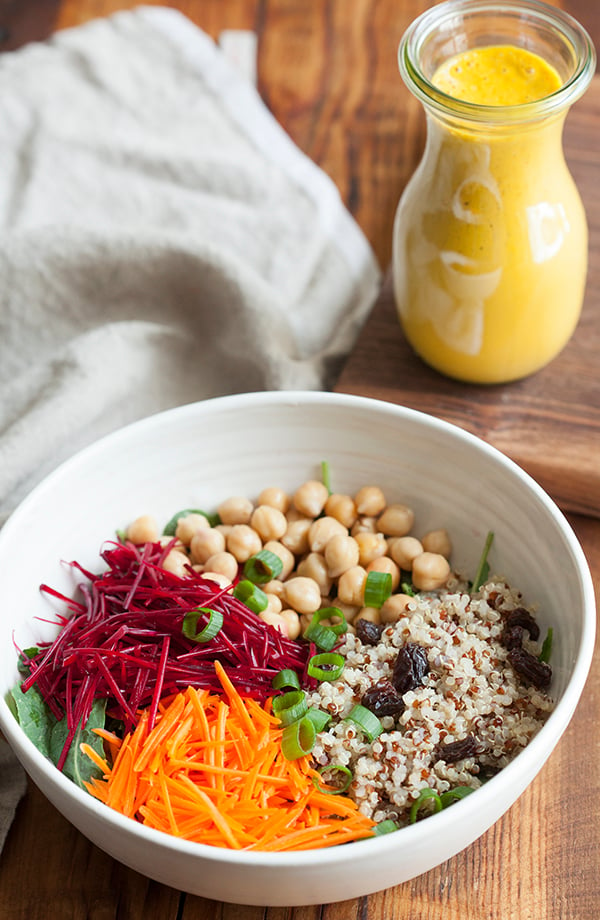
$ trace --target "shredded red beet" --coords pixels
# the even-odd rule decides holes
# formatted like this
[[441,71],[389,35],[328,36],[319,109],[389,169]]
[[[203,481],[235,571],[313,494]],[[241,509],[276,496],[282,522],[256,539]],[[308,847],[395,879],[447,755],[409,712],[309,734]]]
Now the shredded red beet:
[[[166,549],[158,543],[141,545],[112,544],[100,554],[109,570],[95,576],[75,562],[70,564],[88,580],[80,585],[83,602],[68,598],[44,584],[40,590],[67,603],[72,616],[57,615],[61,631],[53,643],[44,643],[34,657],[24,660],[31,672],[21,685],[24,692],[35,684],[58,720],[66,715],[71,732],[63,753],[65,758],[77,727],[86,723],[95,699],[107,699],[106,714],[124,722],[126,732],[135,724],[137,709],[149,708],[153,722],[160,698],[190,686],[222,692],[213,664],[217,658],[240,693],[262,701],[272,693],[272,679],[279,670],[292,667],[302,678],[309,653],[309,645],[285,638],[224,589],[190,569],[188,576],[182,578],[161,568]],[[199,607],[209,607],[223,613],[223,626],[215,637],[201,645],[183,635],[182,625],[185,614]]]

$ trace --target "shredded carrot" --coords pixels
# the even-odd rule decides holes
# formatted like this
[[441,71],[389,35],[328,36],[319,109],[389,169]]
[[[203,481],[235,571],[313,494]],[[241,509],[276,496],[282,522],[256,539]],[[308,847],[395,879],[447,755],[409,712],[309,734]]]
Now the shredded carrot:
[[[312,782],[319,777],[306,756],[290,762],[284,758],[281,749],[282,728],[270,709],[254,700],[241,697],[217,661],[214,666],[226,697],[193,687],[162,700],[156,711],[154,727],[150,729],[148,711],[143,712],[134,731],[122,740],[111,766],[85,745],[81,747],[101,770],[104,777],[93,779],[86,787],[91,794],[114,809],[153,828],[187,839],[225,848],[278,851],[323,848],[374,835],[374,823],[360,812],[354,802],[347,795],[326,795]],[[117,746],[110,738],[111,750]]]

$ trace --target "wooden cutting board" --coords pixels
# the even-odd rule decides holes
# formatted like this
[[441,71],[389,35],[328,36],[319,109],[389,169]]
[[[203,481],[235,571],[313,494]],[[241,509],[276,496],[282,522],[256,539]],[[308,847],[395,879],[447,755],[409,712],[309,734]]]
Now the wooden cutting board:
[[582,318],[569,344],[551,364],[533,376],[509,385],[478,386],[451,381],[426,366],[411,350],[398,324],[389,275],[360,337],[338,381],[337,390],[379,398],[431,413],[471,431],[503,451],[533,476],[563,509],[600,517],[600,76],[595,76],[586,95],[571,109],[565,131],[565,153],[586,208],[590,232],[588,280]]

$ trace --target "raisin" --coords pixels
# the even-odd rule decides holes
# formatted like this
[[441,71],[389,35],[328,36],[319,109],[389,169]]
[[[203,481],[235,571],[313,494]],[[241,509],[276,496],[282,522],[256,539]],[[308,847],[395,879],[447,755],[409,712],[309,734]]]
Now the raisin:
[[364,693],[361,701],[362,705],[379,717],[386,716],[400,716],[406,707],[401,696],[391,682],[387,678],[382,678]]
[[518,625],[513,625],[504,629],[501,639],[503,646],[507,649],[521,648],[524,634],[524,630],[522,626]]
[[519,626],[523,629],[529,632],[530,639],[534,642],[538,640],[540,634],[540,630],[538,625],[529,611],[522,607],[518,607],[507,613],[505,619],[505,626],[507,629],[515,626]]
[[544,690],[548,688],[551,682],[552,676],[552,668],[546,663],[541,661],[532,654],[521,648],[513,648],[508,653],[508,659],[514,669],[524,682],[532,685],[539,689]]
[[392,684],[401,695],[421,685],[425,676],[429,671],[426,649],[415,643],[408,643],[399,650],[394,666],[392,677]]
[[467,735],[464,739],[446,744],[442,743],[437,747],[436,752],[439,759],[444,761],[449,764],[455,763],[468,757],[471,757],[481,752],[478,743],[473,735]]
[[361,618],[355,622],[356,634],[363,644],[373,645],[377,645],[380,640],[383,627],[368,620]]

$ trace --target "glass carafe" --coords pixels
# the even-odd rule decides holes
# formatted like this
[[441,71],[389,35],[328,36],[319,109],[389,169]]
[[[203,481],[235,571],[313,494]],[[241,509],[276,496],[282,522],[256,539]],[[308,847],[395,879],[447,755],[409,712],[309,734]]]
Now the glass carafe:
[[[474,383],[504,383],[534,373],[555,357],[571,337],[580,315],[587,272],[587,226],[583,203],[563,157],[562,128],[570,105],[586,90],[595,70],[595,52],[589,36],[577,22],[562,11],[534,1],[491,3],[474,0],[447,0],[418,17],[402,39],[399,53],[400,71],[407,86],[424,107],[427,120],[427,138],[423,158],[400,199],[394,226],[393,259],[394,290],[399,317],[408,341],[425,362],[450,377]],[[441,62],[463,50],[484,45],[511,45],[532,50],[555,68],[563,82],[558,90],[534,102],[508,106],[459,101],[436,88],[430,80]]]

